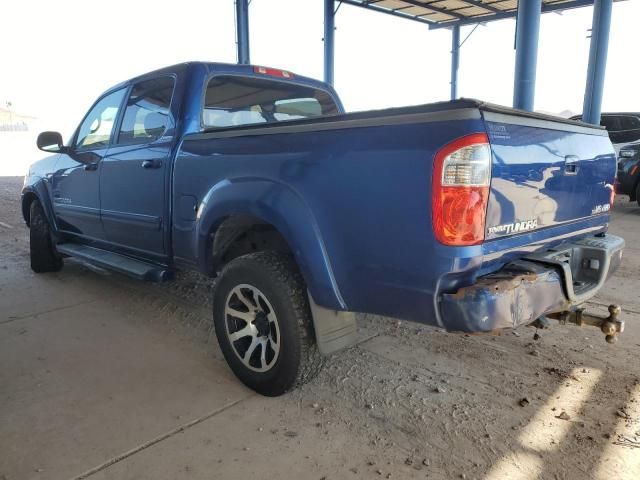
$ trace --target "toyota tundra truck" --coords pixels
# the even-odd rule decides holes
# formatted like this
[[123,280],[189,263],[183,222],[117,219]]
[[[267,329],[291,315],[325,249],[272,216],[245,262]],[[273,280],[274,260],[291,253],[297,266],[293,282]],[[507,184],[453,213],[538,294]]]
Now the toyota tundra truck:
[[58,132],[40,133],[37,144],[48,156],[29,167],[22,192],[22,212],[30,231],[31,268],[37,273],[58,271],[67,257],[149,281],[169,281],[179,269],[192,269],[214,278],[213,319],[219,345],[231,369],[242,382],[263,395],[277,396],[314,377],[324,356],[353,344],[356,338],[355,311],[383,315],[440,327],[452,332],[491,332],[552,318],[600,327],[612,342],[623,328],[615,307],[605,319],[585,312],[584,306],[620,264],[624,240],[607,233],[614,193],[616,157],[606,131],[601,127],[467,99],[385,110],[345,113],[336,92],[327,84],[282,70],[257,66],[191,62],[148,73],[115,86],[99,97],[66,143]]

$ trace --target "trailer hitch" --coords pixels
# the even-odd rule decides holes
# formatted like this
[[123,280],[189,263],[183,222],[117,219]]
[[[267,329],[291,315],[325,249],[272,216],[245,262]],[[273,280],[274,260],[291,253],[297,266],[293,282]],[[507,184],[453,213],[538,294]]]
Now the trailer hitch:
[[618,317],[621,312],[621,307],[617,305],[609,305],[608,309],[609,313],[609,317],[603,317],[585,312],[585,309],[578,309],[571,311],[567,311],[549,314],[546,316],[560,321],[561,324],[572,323],[581,326],[585,325],[592,326],[599,328],[605,336],[605,340],[611,344],[616,343],[618,339],[618,334],[624,332],[624,321],[619,320]]

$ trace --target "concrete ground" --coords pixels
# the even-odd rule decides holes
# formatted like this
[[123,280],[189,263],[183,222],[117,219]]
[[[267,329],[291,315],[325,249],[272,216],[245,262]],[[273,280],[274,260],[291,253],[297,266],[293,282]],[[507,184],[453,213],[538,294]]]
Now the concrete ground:
[[210,281],[189,273],[168,285],[145,284],[69,261],[60,273],[36,275],[29,268],[28,231],[19,215],[20,178],[0,177],[0,480],[31,479],[289,479],[451,478],[484,479],[640,479],[640,208],[620,198],[614,210],[611,230],[628,240],[624,264],[590,307],[601,310],[611,302],[622,304],[628,329],[615,347],[607,344],[597,330],[563,325],[539,332],[542,338],[534,340],[534,330],[526,327],[496,336],[452,335],[414,324],[372,316],[360,316],[364,342],[329,359],[323,372],[310,385],[274,400],[257,396],[237,382],[224,362],[210,327]]

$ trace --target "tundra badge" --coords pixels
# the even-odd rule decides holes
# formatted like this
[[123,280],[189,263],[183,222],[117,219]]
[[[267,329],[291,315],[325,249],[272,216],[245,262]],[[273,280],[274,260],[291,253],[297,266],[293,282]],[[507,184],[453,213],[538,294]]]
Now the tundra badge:
[[489,226],[488,233],[492,235],[504,235],[516,233],[529,231],[538,228],[538,222],[537,218],[527,220],[490,227]]

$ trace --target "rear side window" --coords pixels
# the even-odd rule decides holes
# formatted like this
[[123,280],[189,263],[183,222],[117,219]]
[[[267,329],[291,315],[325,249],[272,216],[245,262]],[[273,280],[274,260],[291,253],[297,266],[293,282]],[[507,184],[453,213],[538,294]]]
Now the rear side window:
[[632,142],[636,141],[640,139],[640,119],[636,116],[621,116],[620,126],[621,128],[617,135],[618,139],[616,143],[623,143]]
[[614,116],[603,116],[600,123],[607,128],[610,139],[614,144],[621,143],[626,143],[640,140],[640,119],[638,116],[630,115],[618,115]]
[[174,78],[166,76],[160,78],[143,81],[134,85],[128,98],[118,138],[118,143],[125,144],[149,143],[163,135],[170,123],[170,107],[174,84]]
[[640,129],[640,117],[636,116],[626,116],[624,121],[623,126],[627,129]]
[[237,76],[216,76],[209,81],[206,91],[202,120],[205,128],[218,128],[263,123],[272,123],[339,113],[337,107],[329,94],[322,90],[284,82]]

